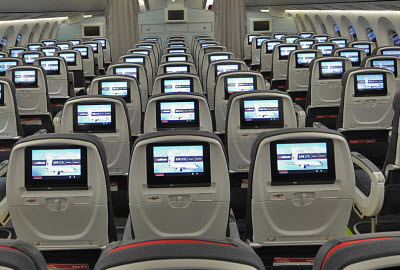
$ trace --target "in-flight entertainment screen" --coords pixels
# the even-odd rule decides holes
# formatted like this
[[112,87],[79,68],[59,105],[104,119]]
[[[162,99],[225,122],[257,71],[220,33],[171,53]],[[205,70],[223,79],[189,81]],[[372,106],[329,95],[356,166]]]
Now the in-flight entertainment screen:
[[138,68],[136,67],[115,67],[114,69],[114,73],[117,75],[123,75],[133,77],[139,80],[138,72]]
[[59,57],[63,58],[65,61],[68,67],[69,66],[76,66],[76,54],[74,53],[59,53]]
[[179,79],[162,79],[161,88],[161,93],[186,93],[193,92],[193,78],[181,79],[177,78]]
[[289,55],[291,52],[296,50],[298,48],[295,46],[283,46],[279,47],[279,59],[282,60],[287,60]]
[[234,93],[251,91],[256,90],[257,86],[256,85],[256,78],[253,76],[244,76],[242,77],[229,77],[225,78],[225,99],[228,100],[230,96]]
[[366,96],[383,96],[387,95],[386,74],[384,73],[370,73],[368,74],[359,74],[355,75],[355,95],[353,95],[357,97]]
[[74,132],[96,133],[107,132],[115,132],[116,130],[115,111],[115,107],[114,103],[96,102],[98,103],[75,103],[73,107],[74,112],[73,115],[74,120],[73,124],[73,128]]
[[315,47],[319,50],[320,50],[323,56],[328,56],[332,54],[334,47],[333,45],[319,45]]
[[358,51],[340,51],[339,54],[339,56],[347,58],[351,60],[353,66],[359,66],[361,61],[360,60],[360,52]]
[[56,75],[60,74],[60,64],[58,60],[40,60],[40,64],[46,72],[47,75]]
[[240,121],[242,129],[254,129],[261,128],[259,129],[274,128],[283,128],[283,114],[282,99],[280,98],[269,99],[249,98],[244,98],[240,100]]
[[131,98],[129,86],[128,81],[101,81],[99,85],[99,93],[104,96],[118,96],[124,99],[127,103],[131,103]]
[[396,78],[397,76],[397,68],[396,61],[393,59],[379,59],[375,60],[372,60],[372,66],[374,67],[386,69],[392,71],[394,74]]
[[160,130],[174,128],[199,128],[199,106],[197,100],[190,100],[186,101],[156,101],[157,129]]
[[189,71],[189,66],[185,65],[180,65],[178,66],[164,66],[164,72],[168,74],[173,73],[188,73]]
[[37,77],[37,73],[36,70],[14,70],[13,73],[13,81],[15,85],[16,88],[34,88],[38,87]]
[[334,61],[320,61],[320,79],[341,79],[344,72],[343,61],[338,61],[332,60]]
[[216,72],[216,77],[223,73],[234,71],[238,71],[239,69],[239,64],[219,64],[218,66],[217,64],[215,68]]
[[294,56],[296,56],[296,68],[309,68],[310,63],[316,58],[316,53],[314,52],[308,52],[304,53],[298,53]]

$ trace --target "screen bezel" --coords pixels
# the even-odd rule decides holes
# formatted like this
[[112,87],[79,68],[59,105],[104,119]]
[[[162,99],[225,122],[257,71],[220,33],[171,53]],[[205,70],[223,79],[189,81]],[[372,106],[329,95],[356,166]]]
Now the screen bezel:
[[[281,97],[270,98],[256,97],[246,97],[248,98],[244,98],[240,99],[240,128],[243,129],[260,129],[279,128],[283,128],[284,126],[284,118],[283,105],[283,101]],[[245,101],[251,101],[253,100],[263,100],[261,101],[270,100],[278,100],[279,119],[277,120],[265,120],[259,119],[251,121],[247,121],[245,120],[245,116],[244,105]]]
[[[89,59],[89,49],[86,47],[76,47],[72,49],[80,53],[82,59]],[[87,50],[87,54],[85,55],[83,55],[81,51],[77,49],[85,49]]]
[[[333,184],[336,179],[335,163],[334,146],[334,142],[330,139],[293,139],[289,140],[282,140],[274,141],[270,143],[270,154],[271,176],[271,186],[296,185],[304,185],[327,184]],[[326,143],[327,149],[328,172],[316,178],[316,173],[310,173],[302,174],[298,173],[288,174],[279,174],[278,170],[277,153],[277,144],[293,144],[296,143]]]
[[[370,56],[372,53],[372,47],[370,43],[355,43],[357,44],[353,44],[352,47],[355,48],[361,49],[364,50],[366,53],[367,56]],[[365,50],[364,48],[360,47],[355,47],[357,46],[361,46],[364,45],[368,45],[368,48],[369,52],[366,51]]]
[[[329,42],[334,43],[339,47],[337,48],[345,48],[347,47],[347,43],[348,43],[346,39],[333,39]],[[345,46],[343,47],[340,46],[338,41],[343,41],[345,42]]]
[[[372,59],[371,62],[371,67],[378,68],[380,67],[375,67],[374,64],[375,61],[393,61],[394,63],[394,72],[393,72],[395,77],[397,77],[398,73],[397,67],[397,63],[396,59],[384,59],[378,58],[380,59]],[[387,70],[389,69],[384,69]]]
[[[256,36],[255,41],[256,49],[260,49],[262,46],[262,44],[263,42],[271,40],[271,38],[269,37],[259,37],[261,36],[257,37]],[[263,40],[259,46],[258,44],[258,40]]]
[[[27,69],[23,70],[19,69],[20,70],[13,70],[12,73],[12,81],[14,84],[16,89],[17,88],[38,88],[38,71],[35,69]],[[34,71],[35,73],[35,83],[30,84],[22,83],[16,83],[15,80],[15,72],[18,71]]]
[[[387,96],[388,91],[387,80],[387,75],[385,72],[381,72],[367,71],[369,72],[364,72],[355,74],[353,79],[354,81],[354,97],[362,97],[381,96]],[[358,89],[357,80],[357,76],[360,75],[380,75],[382,74],[383,76],[384,86],[383,90],[374,90],[376,89],[370,90],[360,90]]]
[[[218,66],[223,65],[236,65],[238,67],[237,71],[238,71],[242,70],[240,68],[240,64],[238,63],[224,63],[222,64],[216,64],[215,67],[215,78],[217,78],[220,74],[218,74]],[[221,73],[221,74],[226,73],[228,72],[225,72]]]
[[[210,187],[211,185],[210,146],[208,142],[173,142],[169,143],[151,143],[146,146],[146,151],[147,185],[148,188],[161,188],[194,187]],[[193,175],[189,176],[183,176],[179,177],[175,176],[166,176],[158,177],[154,175],[154,163],[153,148],[159,146],[199,146],[203,146],[203,162],[204,174],[201,176],[197,176]]]
[[[199,103],[200,102],[196,99],[190,99],[186,100],[178,99],[173,99],[169,100],[157,100],[156,103],[156,122],[157,130],[159,131],[173,129],[200,129]],[[189,122],[181,121],[170,121],[167,123],[162,123],[161,118],[161,103],[174,103],[176,102],[194,102],[195,117],[194,121]]]
[[[272,54],[276,46],[284,44],[283,43],[283,41],[271,41],[267,41],[267,43],[265,47],[266,47],[266,54]],[[268,47],[268,42],[274,43],[278,43],[279,42],[279,44],[276,44],[272,50],[269,50]]]
[[[361,55],[360,51],[356,50],[358,51],[350,51],[342,50],[344,51],[339,51],[339,56],[344,57],[350,60],[352,64],[352,66],[360,66],[361,64]],[[356,52],[358,56],[358,61],[356,62],[352,62],[350,58],[347,58],[347,57],[340,54],[344,53],[348,53],[350,52]]]
[[[330,44],[327,45],[323,44],[319,44],[321,45],[317,45],[315,48],[320,51],[323,56],[328,56],[332,55],[333,51],[335,48],[335,46]],[[332,48],[331,53],[329,54],[325,54],[322,52],[324,51],[318,48],[322,47],[328,47],[328,46]]]
[[[10,57],[14,58],[18,58],[20,53],[27,51],[24,49],[10,49]],[[15,56],[13,56],[13,52],[15,51],[19,51],[19,53]]]
[[[322,80],[329,80],[338,79],[342,79],[343,75],[345,72],[345,64],[343,60],[321,60],[323,61],[319,61],[319,79]],[[326,63],[324,62],[342,62],[342,66],[343,72],[340,74],[332,73],[327,75],[322,73],[322,63]]]
[[[179,56],[175,55],[177,56],[173,55],[175,56],[167,56],[166,58],[167,62],[188,62],[188,56],[184,55]],[[172,61],[169,59],[172,57],[185,57],[186,60]]]
[[[62,58],[63,58],[67,66],[76,66],[77,64],[77,57],[76,53],[68,52],[61,52],[57,55]],[[74,54],[74,61],[72,62],[67,62],[67,61],[62,55],[65,54]]]
[[[138,83],[139,81],[140,76],[139,74],[140,70],[138,66],[128,67],[130,66],[116,66],[114,67],[113,68],[113,72],[115,75],[126,76],[131,77],[137,79]],[[134,76],[122,74],[117,74],[117,69],[121,69],[119,68],[135,68],[137,69],[136,78]],[[142,64],[137,64],[140,65]]]
[[[257,90],[257,79],[255,75],[244,75],[238,74],[236,75],[232,75],[224,77],[224,84],[225,100],[229,100],[229,98],[232,94],[237,93],[242,93],[251,92]],[[230,93],[228,91],[228,79],[233,78],[247,78],[252,76],[254,84],[254,89],[249,91],[238,92]]]
[[[397,49],[390,48],[386,49],[382,49],[381,51],[381,55],[390,56],[396,56],[400,57],[400,47]],[[386,51],[398,51],[398,54],[384,54],[384,52],[388,52]]]
[[[311,62],[314,61],[315,58],[317,58],[317,53],[315,52],[303,52],[299,51],[301,52],[295,54],[296,68],[301,69],[309,69]],[[299,58],[299,54],[314,54],[315,57],[314,58],[310,63],[305,63],[299,64],[298,62]]]
[[[28,53],[24,53],[22,56],[23,60],[24,58],[25,63],[29,64],[33,64],[34,63],[36,59],[40,57],[40,54],[36,52],[30,52]],[[33,59],[33,62],[27,62],[25,56],[26,56],[28,55],[37,55],[37,57]]]
[[[161,93],[165,94],[165,81],[168,80],[186,80],[186,79],[190,80],[190,85],[191,85],[190,89],[190,93],[193,93],[194,91],[194,82],[193,78],[177,78],[173,77],[175,78],[165,78],[161,79]],[[183,93],[189,93],[187,92],[169,92],[172,93],[178,94]],[[179,74],[178,72],[177,74]]]
[[43,67],[42,64],[42,62],[53,61],[57,61],[58,65],[58,70],[54,71],[50,71],[46,70],[43,68],[44,69],[47,76],[48,75],[60,75],[61,73],[61,64],[59,60],[57,59],[50,59],[52,60],[42,59],[44,60],[39,60],[39,65]]
[[[74,132],[83,133],[116,133],[116,115],[115,104],[116,103],[110,102],[81,101],[83,102],[77,102],[73,104],[73,130]],[[81,105],[111,105],[111,124],[109,125],[100,125],[86,124],[82,126],[78,125],[78,106]]]
[[[87,148],[83,146],[62,146],[55,145],[51,146],[29,146],[25,148],[25,189],[29,191],[34,190],[84,190],[88,190],[88,179]],[[81,177],[76,183],[70,184],[64,183],[68,180],[63,179],[61,180],[40,180],[40,183],[36,183],[32,178],[32,150],[45,150],[48,149],[81,149]],[[54,185],[55,182],[60,182],[56,185]]]
[[[125,100],[126,103],[131,103],[131,92],[130,83],[128,80],[120,79],[108,79],[99,81],[98,86],[98,94],[102,96],[113,97],[120,97]],[[102,83],[104,83],[104,82],[108,83],[113,82],[126,82],[127,84],[127,95],[125,96],[111,95],[113,96],[107,95],[103,95],[102,90]]]

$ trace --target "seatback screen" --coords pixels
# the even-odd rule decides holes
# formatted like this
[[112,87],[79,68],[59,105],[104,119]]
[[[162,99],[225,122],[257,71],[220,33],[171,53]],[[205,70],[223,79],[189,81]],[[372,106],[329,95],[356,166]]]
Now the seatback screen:
[[270,38],[262,37],[264,38],[256,38],[256,49],[260,49],[262,45],[263,42],[266,41],[270,40]]
[[314,52],[309,52],[305,53],[296,53],[296,68],[309,68],[310,63],[316,58],[316,53]]
[[54,56],[54,55],[56,51],[56,49],[54,48],[43,48],[42,51],[47,57],[51,57]]
[[151,45],[138,45],[137,48],[152,49],[153,49],[153,46]]
[[83,189],[87,189],[88,185],[87,174],[87,151],[86,147],[74,146],[53,146],[45,147],[27,147],[25,150],[25,188],[28,190],[32,190]]
[[339,56],[347,58],[351,61],[353,66],[359,66],[361,61],[360,60],[360,53],[357,51],[340,51],[339,54]]
[[347,41],[343,39],[333,39],[335,40],[331,40],[331,42],[337,44],[339,48],[345,48],[347,44]]
[[30,44],[32,45],[28,45],[28,49],[31,51],[36,51],[42,46],[39,44]]
[[382,73],[381,74],[377,73],[371,73],[367,74],[356,74],[354,79],[355,81],[355,92],[354,96],[356,97],[369,96],[383,96],[387,95],[386,74]]
[[315,184],[322,184],[333,183],[335,180],[335,167],[333,147],[333,141],[329,139],[308,139],[302,140],[293,140],[275,141],[270,144],[271,168],[272,185],[292,185]]
[[313,34],[311,33],[302,33],[299,35],[303,38],[311,38]]
[[78,47],[74,48],[75,51],[79,51],[80,52],[83,59],[87,59],[89,58],[88,53],[88,48],[84,47]]
[[146,41],[158,41],[157,38],[145,38]]
[[37,78],[37,74],[36,70],[14,70],[13,73],[13,81],[15,85],[16,88],[37,88],[38,86]]
[[260,35],[248,35],[248,45],[252,45],[251,44],[254,38],[258,37]]
[[55,44],[55,41],[43,41],[42,43],[46,46],[51,46]]
[[320,79],[341,79],[344,72],[344,68],[343,61],[320,61]]
[[4,76],[6,72],[10,67],[17,66],[18,64],[18,62],[16,61],[0,61],[0,75]]
[[197,100],[190,100],[180,101],[177,100],[173,101],[156,101],[157,127],[158,130],[163,130],[173,128],[183,128],[188,129],[199,128],[199,105]]
[[256,80],[255,76],[245,76],[241,77],[229,77],[225,78],[225,99],[228,100],[229,98],[233,93],[244,92],[252,91],[257,89]]
[[61,50],[68,50],[70,46],[70,44],[66,44],[64,43],[62,44],[57,44],[57,45],[60,49]]
[[148,56],[149,55],[149,51],[144,50],[146,51],[135,50],[130,53],[134,54],[138,54],[147,55]]
[[40,60],[40,64],[45,70],[47,75],[59,75],[60,73],[60,64],[58,60]]
[[161,188],[184,187],[211,186],[210,157],[210,147],[208,143],[191,142],[184,142],[178,143],[149,144],[146,149],[147,161],[147,186],[150,188]]
[[170,44],[169,47],[172,48],[178,48],[185,47],[185,45],[183,44]]
[[376,59],[378,60],[373,60],[371,61],[372,67],[382,68],[385,69],[392,71],[394,74],[396,78],[397,76],[397,69],[396,60],[392,59]]
[[326,36],[314,36],[313,38],[315,39],[320,43],[326,42],[328,39],[328,37]]
[[282,41],[269,41],[271,42],[267,42],[266,51],[266,53],[273,53],[275,46],[278,45],[282,44]]
[[129,63],[138,63],[143,64],[145,60],[144,57],[126,57],[125,59],[124,57],[124,62]]
[[29,54],[25,53],[27,54],[23,54],[23,57],[26,63],[29,64],[33,64],[35,60],[35,59],[40,57],[40,55],[36,53]]
[[281,39],[287,35],[283,34],[275,34],[274,37],[276,39]]
[[320,50],[323,56],[327,56],[331,55],[334,48],[334,46],[332,45],[320,45],[315,47],[319,50]]
[[289,55],[291,52],[296,50],[298,48],[295,46],[282,46],[280,47],[279,48],[279,60],[287,60]]
[[95,133],[116,132],[115,107],[114,103],[97,102],[99,103],[77,103],[73,104],[73,119],[74,117],[73,128],[74,132]]
[[76,64],[76,54],[74,53],[58,53],[59,57],[63,58],[65,61],[68,67],[69,66],[76,66],[77,62]]
[[73,46],[80,45],[81,41],[79,40],[69,40],[69,41]]
[[189,71],[189,66],[185,65],[181,66],[164,66],[164,72],[168,74],[173,73],[188,73]]
[[389,55],[396,56],[400,56],[400,49],[383,49],[381,52],[382,55]]
[[10,57],[12,57],[17,58],[20,53],[26,51],[23,49],[11,49],[10,52]]
[[99,84],[99,94],[103,95],[104,96],[117,96],[123,98],[127,103],[131,103],[131,98],[129,84],[127,81],[101,81]]
[[161,86],[161,93],[189,93],[194,91],[193,86],[193,80],[192,78],[188,78],[186,79],[162,79]]
[[216,77],[223,73],[234,71],[238,71],[239,69],[239,64],[219,64],[218,66],[217,64],[215,68],[216,72]]
[[299,41],[299,43],[302,48],[303,49],[307,49],[311,48],[314,43],[314,41],[310,40],[307,40],[303,41]]
[[299,39],[298,37],[287,37],[285,38],[286,42],[286,43],[290,44],[295,42],[295,41]]
[[204,43],[206,44],[201,44],[202,49],[203,48],[212,46],[216,46],[218,44],[216,43]]
[[93,53],[98,53],[99,49],[98,47],[98,43],[85,43],[85,45],[92,47],[93,51]]
[[366,53],[367,55],[371,55],[371,45],[367,43],[363,44],[354,44],[353,46],[354,48],[358,48],[363,49]]
[[123,75],[133,77],[139,80],[138,72],[138,68],[136,67],[115,67],[114,69],[114,73],[117,75]]
[[188,61],[187,56],[168,56],[167,58],[167,62],[186,62]]
[[168,53],[186,53],[186,50],[184,49],[172,49],[168,50]]
[[95,41],[100,43],[101,44],[103,49],[107,49],[106,42],[106,40],[104,39],[96,39]]
[[242,129],[254,129],[279,128],[283,128],[284,123],[283,113],[282,98],[270,98],[266,99],[258,98],[260,99],[255,98],[247,99],[245,98],[240,100],[240,125]]
[[220,55],[213,55],[209,56],[209,61],[210,63],[215,61],[222,60],[226,60],[230,59],[230,55],[226,54],[222,54]]

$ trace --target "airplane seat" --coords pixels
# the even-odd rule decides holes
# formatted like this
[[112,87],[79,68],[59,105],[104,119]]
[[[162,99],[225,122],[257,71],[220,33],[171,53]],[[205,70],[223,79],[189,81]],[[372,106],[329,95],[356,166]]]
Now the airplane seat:
[[199,68],[199,76],[203,84],[205,80],[209,66],[212,62],[220,60],[224,60],[235,59],[235,57],[233,53],[227,52],[213,52],[205,54],[204,54],[202,59],[200,59]]
[[328,42],[322,42],[320,43],[314,44],[312,47],[312,49],[315,49],[320,50],[323,56],[329,56],[333,55],[334,50],[337,48],[339,48],[337,44],[336,43]]
[[217,78],[220,74],[227,72],[236,71],[240,70],[247,71],[248,67],[244,61],[231,59],[229,60],[220,60],[212,62],[209,66],[207,71],[206,78],[205,82],[203,82],[203,88],[208,99],[211,108],[215,107],[214,106],[214,91]]
[[310,38],[299,38],[297,41],[296,39],[294,43],[299,44],[301,45],[302,49],[311,49],[313,45],[317,43],[318,41],[316,39]]
[[249,64],[251,63],[251,50],[252,40],[257,37],[261,35],[257,34],[254,34],[250,33],[251,34],[246,34],[243,40],[243,58],[246,63]]
[[312,127],[315,122],[319,122],[331,129],[336,129],[336,124],[339,111],[342,89],[342,78],[344,73],[348,70],[352,68],[351,60],[345,57],[333,56],[326,57],[321,57],[311,62],[309,80],[310,82],[307,94],[306,105],[306,126]]
[[29,65],[24,65],[20,66],[15,66],[8,69],[6,73],[6,78],[15,84],[17,104],[22,126],[23,126],[25,136],[31,135],[42,129],[46,129],[50,133],[54,133],[54,126],[52,122],[52,110],[49,97],[48,88],[45,71],[42,67],[40,67]]
[[193,60],[193,58],[191,54],[179,53],[174,53],[170,54],[166,54],[162,56],[161,60],[161,64],[169,62],[185,62],[194,63]]
[[86,88],[82,56],[80,52],[75,50],[64,50],[62,51],[57,51],[53,56],[64,58],[65,62],[66,62],[69,76],[69,80],[70,88],[73,88],[75,95],[82,95],[86,94]]
[[222,238],[227,236],[230,196],[230,187],[226,153],[222,141],[213,133],[202,131],[169,131],[163,132],[148,133],[139,137],[134,144],[132,158],[130,166],[128,187],[129,195],[130,219],[128,219],[126,230],[131,226],[135,239],[143,239],[156,237],[201,236]]
[[27,43],[26,46],[27,47],[29,51],[39,51],[39,48],[43,46],[43,44],[39,42],[30,42],[32,43]]
[[199,93],[173,93],[169,94],[162,94],[154,95],[150,98],[146,108],[144,126],[144,133],[171,130],[196,130],[213,132],[212,118],[207,100],[205,96]]
[[215,125],[215,132],[219,134],[225,133],[226,116],[229,97],[234,93],[239,92],[244,92],[258,90],[269,90],[269,83],[265,81],[261,73],[253,71],[235,71],[231,72],[223,73],[218,76],[217,81],[215,88],[214,107],[210,109],[214,109]]
[[310,38],[316,39],[318,43],[322,43],[327,42],[330,37],[329,35],[325,34],[315,34]]
[[141,54],[136,53],[132,53],[128,55],[121,56],[119,60],[120,63],[131,63],[142,64],[145,68],[148,79],[148,85],[149,89],[152,89],[154,77],[153,72],[153,67],[149,56]]
[[319,250],[314,261],[313,270],[325,270],[356,269],[372,270],[377,269],[398,269],[400,266],[400,249],[394,247],[400,246],[400,235],[396,232],[392,232],[388,233],[379,233],[358,235],[348,236],[330,240],[323,245]]
[[48,57],[54,56],[54,54],[58,51],[60,51],[60,48],[59,47],[54,45],[55,46],[44,46],[39,48],[39,52],[40,51],[46,55],[44,56],[50,56]]
[[251,147],[256,137],[264,131],[286,128],[298,128],[295,110],[291,98],[287,94],[280,91],[275,91],[254,91],[234,94],[229,98],[227,110],[226,129],[226,148],[228,153],[229,167],[230,173],[248,173],[250,164],[250,153]]
[[65,42],[56,42],[54,45],[60,48],[60,50],[68,50],[73,44],[67,41]]
[[322,53],[318,50],[314,49],[300,49],[292,52],[289,56],[287,71],[286,92],[289,94],[293,101],[304,109],[305,109],[307,94],[310,83],[310,70],[309,68],[312,61],[316,58],[322,57]]
[[108,67],[112,62],[111,48],[111,44],[108,38],[96,38],[91,40],[94,40],[92,41],[100,42],[102,46],[103,50],[104,60],[104,69],[106,70]]
[[349,70],[343,75],[342,82],[342,91],[336,129],[342,133],[348,141],[352,151],[359,152],[370,160],[379,168],[382,168],[385,159],[389,144],[388,140],[391,129],[394,112],[392,105],[393,100],[397,91],[396,81],[393,73],[388,70],[377,68],[362,68]]
[[285,44],[293,44],[298,40],[301,38],[297,35],[287,35],[281,38],[283,39]]
[[351,47],[348,47],[344,48],[338,48],[334,50],[333,55],[336,56],[345,57],[351,60],[352,66],[353,67],[358,67],[362,66],[362,62],[367,56],[366,51],[360,48]]
[[400,50],[399,46],[384,46],[382,47],[378,47],[374,50],[373,55],[384,55],[389,56],[387,55],[396,56],[400,56]]
[[400,57],[396,56],[386,55],[375,55],[371,56],[365,57],[361,63],[361,67],[369,67],[382,68],[387,69],[393,72],[395,76],[397,84],[397,89],[400,89]]
[[272,58],[271,81],[271,89],[286,90],[287,73],[288,67],[288,62],[289,56],[291,52],[297,50],[301,50],[300,44],[296,44],[285,44],[275,45]]
[[78,45],[74,46],[70,46],[72,50],[79,51],[81,55],[85,80],[85,88],[89,85],[92,79],[96,76],[95,59],[95,58],[92,47],[88,45]]
[[200,39],[195,49],[192,53],[193,53],[193,58],[195,62],[196,67],[198,70],[198,64],[200,51],[203,47],[204,48],[212,46],[218,46],[220,45],[219,42],[218,42],[213,39],[203,39],[202,38],[203,42],[200,42]]
[[205,55],[212,53],[219,52],[219,53],[223,52],[227,52],[227,51],[226,47],[217,45],[205,46],[206,45],[210,45],[208,44],[204,43],[200,46],[204,46],[200,48],[197,58],[197,63],[195,63],[197,69],[199,73],[199,75],[202,75],[202,65]]
[[151,95],[163,94],[168,93],[198,93],[203,94],[203,89],[201,85],[199,77],[197,75],[185,73],[172,73],[166,74],[160,76],[155,79]]
[[332,37],[328,39],[328,42],[334,43],[338,45],[339,48],[344,48],[348,47],[349,41],[349,39],[344,37]]
[[156,74],[156,68],[157,68],[159,64],[158,59],[157,60],[153,50],[152,49],[144,48],[135,48],[127,51],[127,55],[134,54],[139,54],[148,56],[150,58],[152,69],[152,74]]
[[54,46],[57,41],[56,39],[43,39],[39,41],[45,46]]
[[18,58],[4,57],[5,58],[0,58],[0,78],[4,79],[6,75],[7,70],[11,67],[16,66],[24,65],[25,63],[26,62],[22,59]]
[[269,36],[260,35],[252,39],[251,48],[251,69],[254,70],[255,70],[259,69],[260,63],[260,50],[263,42],[266,41],[270,40],[272,38]]
[[160,64],[160,65],[158,69],[157,76],[159,76],[172,73],[188,73],[192,74],[197,75],[197,72],[195,67],[193,63],[185,62],[167,62]]
[[104,57],[103,48],[101,43],[96,41],[86,41],[88,42],[84,42],[83,45],[87,45],[92,47],[93,54],[95,62],[95,72],[96,76],[103,75],[105,74],[105,70]]
[[146,42],[139,42],[133,46],[133,48],[138,49],[149,49],[151,50],[153,55],[154,55],[155,65],[158,66],[159,64],[160,56],[161,52],[158,49],[157,45],[152,43]]
[[142,111],[144,112],[150,93],[150,91],[147,74],[145,69],[142,64],[127,63],[117,63],[109,66],[106,75],[120,75],[132,77],[137,80],[141,95]]
[[367,56],[371,56],[376,47],[376,44],[373,42],[371,41],[359,40],[357,41],[349,42],[348,47],[358,48],[363,49],[366,53]]
[[306,31],[304,32],[298,32],[297,35],[298,36],[302,39],[305,39],[312,38],[313,35],[315,35],[315,32],[310,32]]
[[125,100],[128,111],[129,118],[132,136],[137,136],[142,133],[142,106],[146,105],[141,103],[141,94],[139,88],[139,84],[136,78],[128,76],[116,75],[105,75],[97,77],[92,81],[88,95],[118,96]]
[[7,270],[29,270],[27,269],[36,270],[48,270],[47,265],[45,260],[43,256],[37,248],[31,244],[20,240],[11,240],[0,239],[0,268]]
[[8,54],[9,54],[11,58],[18,58],[20,53],[23,52],[27,51],[28,49],[24,47],[12,47],[8,49]]
[[25,51],[18,54],[18,58],[20,58],[24,60],[26,65],[32,65],[37,58],[45,56],[44,55],[44,53],[39,51]]
[[166,54],[181,53],[185,53],[189,54],[191,53],[189,48],[183,47],[178,48],[174,47],[176,48],[172,47],[174,48],[165,48],[162,54],[162,55]]
[[283,44],[283,40],[273,39],[269,39],[271,40],[264,41],[261,46],[260,53],[260,72],[262,72],[266,78],[266,79],[270,80],[271,79],[272,61],[273,51],[275,46],[281,44]]
[[61,116],[60,125],[60,133],[88,133],[93,134],[100,138],[104,146],[107,156],[107,164],[110,175],[126,176],[129,170],[130,152],[132,143],[131,132],[128,110],[125,102],[121,97],[101,96],[86,96],[71,98],[66,102]]
[[197,45],[199,41],[199,40],[203,39],[207,39],[211,40],[213,39],[212,36],[205,34],[196,34],[198,35],[193,35],[190,49],[192,50],[190,51],[193,51]]
[[[144,44],[145,46],[148,45],[152,45],[154,49],[156,57],[157,57],[158,61],[160,60],[160,57],[162,53],[162,51],[160,43],[157,41],[151,41],[141,40],[135,45],[140,45]],[[146,48],[140,46],[136,48]],[[151,48],[150,46],[149,48]]]
[[127,267],[139,269],[149,269],[170,270],[174,269],[223,270],[265,270],[264,264],[254,251],[247,245],[241,241],[233,239],[217,239],[201,237],[179,237],[175,238],[168,238],[137,241],[118,242],[108,245],[101,255],[98,262],[95,267],[95,270],[121,270]]
[[[95,136],[84,134],[48,134],[27,137],[21,140],[14,146],[11,154],[7,176],[7,197],[9,209],[15,231],[18,239],[32,243],[41,250],[75,250],[100,249],[109,243],[116,240],[116,231],[113,214],[112,203],[110,199],[109,176],[106,163],[106,156],[104,147],[100,139]],[[71,164],[67,169],[65,164]]]
[[247,202],[246,231],[247,242],[253,247],[273,246],[310,245],[320,245],[332,238],[346,236],[346,229],[352,208],[355,190],[354,169],[348,144],[344,137],[336,131],[326,129],[304,128],[298,129],[283,129],[261,133],[254,142],[251,152],[251,162],[249,174],[249,182]]
[[68,70],[67,65],[64,58],[54,56],[52,57],[43,57],[37,58],[34,62],[34,66],[41,66],[45,70],[46,74],[46,79],[48,87],[49,96],[52,108],[52,114],[55,115],[61,110],[67,99],[75,96],[75,92],[73,88],[69,85]]

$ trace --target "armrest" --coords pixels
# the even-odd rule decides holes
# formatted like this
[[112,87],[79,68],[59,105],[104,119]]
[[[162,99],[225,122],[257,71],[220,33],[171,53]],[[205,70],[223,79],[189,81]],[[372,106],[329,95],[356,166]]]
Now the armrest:
[[297,122],[298,128],[302,128],[305,127],[306,115],[306,114],[302,107],[295,103],[293,103],[297,119]]
[[319,128],[328,129],[328,127],[327,127],[323,124],[319,122],[313,122],[313,127],[315,128]]
[[53,119],[53,124],[55,128],[55,133],[59,133],[61,129],[61,124],[62,114],[62,110],[58,112]]
[[371,180],[371,184],[370,193],[368,197],[361,191],[357,187],[355,188],[354,207],[355,212],[362,218],[365,216],[369,216],[374,217],[378,215],[381,210],[384,200],[385,179],[383,173],[368,159],[357,152],[351,152],[353,163],[358,166],[367,173]]

